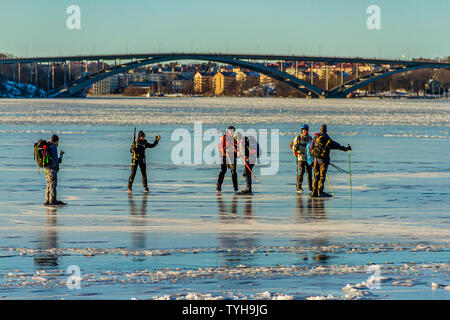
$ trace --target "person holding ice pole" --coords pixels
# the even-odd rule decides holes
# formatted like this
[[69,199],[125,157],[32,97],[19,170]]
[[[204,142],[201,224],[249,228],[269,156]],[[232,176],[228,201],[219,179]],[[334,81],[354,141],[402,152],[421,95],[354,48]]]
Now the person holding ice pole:
[[257,179],[252,170],[256,162],[256,158],[260,158],[261,150],[259,144],[253,136],[247,136],[243,137],[241,133],[237,132],[235,136],[238,144],[238,148],[237,155],[241,159],[245,166],[243,175],[246,181],[246,188],[238,194],[252,194],[252,174],[256,181]]

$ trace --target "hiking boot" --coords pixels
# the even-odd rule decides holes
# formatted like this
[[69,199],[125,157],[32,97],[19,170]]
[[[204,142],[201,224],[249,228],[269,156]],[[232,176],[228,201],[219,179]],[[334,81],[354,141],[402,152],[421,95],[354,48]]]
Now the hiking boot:
[[130,188],[128,188],[128,193],[132,193],[132,189]]
[[252,190],[250,189],[245,189],[239,192],[237,193],[241,195],[244,194],[252,194]]
[[332,195],[326,192],[321,192],[319,196],[320,197],[332,197]]
[[148,188],[144,188],[144,193],[149,193],[149,189]]
[[65,203],[62,201],[56,200],[58,201],[55,201],[49,204],[52,205],[67,205],[67,203]]
[[44,206],[50,205],[49,204],[49,202],[47,200],[44,204]]
[[318,197],[319,196],[317,191],[313,191],[311,195],[311,197]]
[[297,189],[297,193],[302,194],[303,193],[303,189],[300,187],[298,188]]

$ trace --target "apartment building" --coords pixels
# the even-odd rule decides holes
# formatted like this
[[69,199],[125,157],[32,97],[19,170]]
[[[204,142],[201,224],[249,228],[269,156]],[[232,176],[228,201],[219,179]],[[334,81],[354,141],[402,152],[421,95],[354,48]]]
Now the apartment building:
[[236,73],[232,72],[229,73],[225,72],[218,72],[213,76],[214,92],[217,96],[218,95],[226,93],[230,93],[234,91],[236,88]]
[[213,74],[204,72],[197,72],[194,77],[194,92],[198,94],[210,93],[213,87]]

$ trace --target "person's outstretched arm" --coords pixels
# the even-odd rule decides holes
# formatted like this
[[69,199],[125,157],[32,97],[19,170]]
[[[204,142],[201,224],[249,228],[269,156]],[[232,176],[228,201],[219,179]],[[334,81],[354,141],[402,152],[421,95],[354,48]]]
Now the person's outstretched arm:
[[147,142],[146,143],[146,148],[154,148],[158,143],[160,139],[160,135],[159,135],[157,136],[156,136],[155,140],[152,144]]
[[352,150],[350,145],[346,146],[348,147],[342,146],[338,143],[334,141],[332,141],[330,148],[331,149],[338,149],[342,151],[345,151]]

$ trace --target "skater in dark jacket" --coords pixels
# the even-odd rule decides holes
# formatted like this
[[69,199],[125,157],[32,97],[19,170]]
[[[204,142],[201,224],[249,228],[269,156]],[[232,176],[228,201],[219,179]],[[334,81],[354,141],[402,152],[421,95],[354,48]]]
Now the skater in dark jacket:
[[334,141],[328,136],[327,132],[327,128],[326,124],[323,124],[320,129],[319,134],[315,136],[310,145],[309,149],[310,153],[314,158],[314,173],[313,190],[312,197],[329,196],[329,194],[324,192],[324,184],[327,172],[327,169],[330,163],[330,152],[332,149],[336,149],[344,151],[352,150],[350,146],[345,147]]
[[254,136],[244,136],[238,131],[235,136],[238,144],[237,155],[244,163],[244,171],[243,175],[245,179],[246,183],[246,188],[237,194],[252,194],[252,175],[254,165],[256,164],[257,158],[259,158],[262,152],[258,142],[257,141]]
[[147,183],[146,164],[146,159],[145,150],[148,148],[154,148],[158,143],[160,139],[160,135],[156,136],[154,143],[148,143],[145,138],[145,134],[143,131],[139,131],[138,135],[138,139],[134,141],[131,147],[130,152],[132,155],[131,172],[128,183],[128,192],[132,192],[132,185],[138,168],[139,166],[141,171],[144,190],[146,192],[149,191]]

